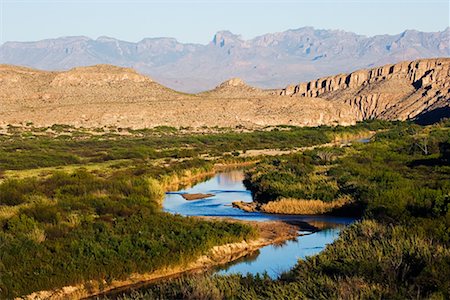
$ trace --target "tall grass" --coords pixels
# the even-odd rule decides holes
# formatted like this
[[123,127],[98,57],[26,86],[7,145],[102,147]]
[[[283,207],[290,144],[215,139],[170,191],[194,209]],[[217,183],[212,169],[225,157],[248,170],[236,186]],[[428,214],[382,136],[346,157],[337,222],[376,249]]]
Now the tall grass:
[[275,201],[271,201],[260,206],[260,210],[267,213],[282,214],[324,214],[332,212],[335,209],[340,208],[351,202],[350,197],[344,196],[330,202],[325,202],[321,200],[307,200],[299,199],[285,198]]

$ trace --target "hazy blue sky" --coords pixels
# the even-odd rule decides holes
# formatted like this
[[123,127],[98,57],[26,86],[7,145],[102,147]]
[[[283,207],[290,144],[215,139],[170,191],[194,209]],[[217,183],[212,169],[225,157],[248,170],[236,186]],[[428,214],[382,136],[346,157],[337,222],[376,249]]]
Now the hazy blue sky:
[[374,1],[364,0],[346,0],[342,1],[332,0],[305,1],[300,0],[274,1],[213,1],[200,1],[186,0],[170,1],[134,0],[129,1],[77,0],[55,0],[51,1],[31,0],[26,1],[16,0],[0,0],[1,18],[0,43],[7,41],[23,41],[74,35],[84,35],[94,38],[104,35],[130,41],[138,41],[145,37],[159,37],[163,36],[174,37],[183,42],[207,43],[211,40],[214,33],[220,30],[229,30],[246,38],[250,38],[264,33],[281,31],[307,26],[323,29],[341,29],[367,35],[400,33],[406,29],[415,29],[423,31],[439,31],[449,26],[449,0],[423,0],[419,1],[385,0]]

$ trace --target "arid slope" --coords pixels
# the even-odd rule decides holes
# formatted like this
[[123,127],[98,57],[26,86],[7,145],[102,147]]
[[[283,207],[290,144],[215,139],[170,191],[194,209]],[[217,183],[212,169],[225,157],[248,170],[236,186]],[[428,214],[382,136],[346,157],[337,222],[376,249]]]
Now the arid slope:
[[54,124],[66,124],[89,127],[113,126],[139,128],[163,125],[191,127],[212,126],[230,127],[243,126],[250,128],[269,125],[285,124],[313,126],[323,124],[352,124],[354,118],[343,105],[320,99],[305,99],[301,102],[294,98],[275,96],[261,90],[251,88],[226,84],[210,92],[194,95],[179,93],[164,87],[130,69],[104,65],[76,68],[66,72],[49,72],[4,65],[0,67],[0,124],[6,125],[31,122],[38,126],[46,126]]
[[450,58],[441,58],[408,62],[324,78],[291,86],[281,90],[264,90],[248,86],[240,79],[232,79],[207,92],[196,94],[179,93],[163,86],[131,69],[105,65],[77,68],[63,72],[49,72],[0,64],[0,125],[27,123],[31,122],[37,126],[48,126],[54,124],[65,124],[88,127],[112,126],[137,128],[152,127],[161,125],[191,127],[213,126],[228,127],[242,126],[252,128],[282,124],[303,126],[332,125],[348,125],[357,121],[371,118],[396,119],[411,119],[437,109],[449,109]]

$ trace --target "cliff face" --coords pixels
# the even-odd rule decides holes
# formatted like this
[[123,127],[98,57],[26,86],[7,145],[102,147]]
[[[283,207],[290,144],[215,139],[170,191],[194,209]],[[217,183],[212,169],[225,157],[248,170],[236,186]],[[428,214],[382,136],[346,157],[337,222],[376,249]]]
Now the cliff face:
[[411,119],[430,110],[449,106],[450,92],[450,58],[437,58],[400,63],[367,70],[359,70],[349,74],[341,74],[291,86],[279,91],[279,95],[287,95],[305,97],[317,97],[346,104],[354,111],[358,120],[373,118],[394,119]]

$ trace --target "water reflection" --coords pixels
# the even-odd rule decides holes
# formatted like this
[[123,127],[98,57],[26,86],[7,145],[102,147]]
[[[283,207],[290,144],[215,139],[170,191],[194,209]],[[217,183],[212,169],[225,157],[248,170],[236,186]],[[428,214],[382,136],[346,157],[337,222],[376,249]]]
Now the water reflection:
[[232,185],[236,183],[241,183],[244,179],[244,172],[241,170],[230,170],[230,171],[217,174],[217,181],[219,185],[224,186],[228,185]]

